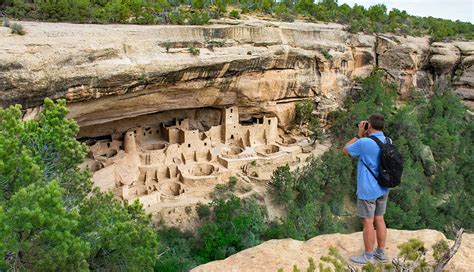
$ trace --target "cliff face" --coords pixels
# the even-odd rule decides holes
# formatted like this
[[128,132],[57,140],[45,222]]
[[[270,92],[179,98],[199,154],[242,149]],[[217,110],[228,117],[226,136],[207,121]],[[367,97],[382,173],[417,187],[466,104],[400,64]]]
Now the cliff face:
[[[307,241],[300,241],[289,239],[267,241],[255,247],[244,250],[233,255],[223,260],[211,262],[197,267],[191,271],[196,272],[229,271],[276,271],[281,268],[285,271],[293,271],[293,265],[297,265],[301,271],[305,271],[308,266],[308,258],[312,256],[317,268],[319,264],[321,256],[328,255],[330,246],[335,247],[344,259],[347,260],[352,256],[360,254],[363,250],[362,232],[350,234],[331,234],[318,236]],[[386,254],[390,259],[397,256],[399,252],[397,246],[411,239],[417,239],[423,241],[427,251],[427,262],[433,262],[433,255],[432,245],[441,240],[446,240],[445,236],[440,232],[432,230],[407,231],[390,229],[388,235]],[[448,271],[471,271],[474,266],[474,234],[464,234],[462,243],[457,253],[445,268]],[[453,242],[448,240],[449,247]],[[323,263],[327,267],[327,263]]]
[[124,25],[82,25],[59,23],[22,22],[27,32],[25,36],[11,35],[7,28],[0,28],[0,83],[1,107],[18,103],[27,108],[39,107],[44,97],[67,98],[71,111],[70,116],[76,119],[84,130],[96,136],[108,133],[118,125],[112,121],[142,117],[151,114],[180,110],[191,110],[232,105],[238,105],[244,115],[267,114],[277,116],[281,127],[286,127],[291,117],[296,99],[317,96],[321,113],[335,109],[343,98],[353,87],[353,78],[367,75],[375,65],[385,70],[387,77],[397,83],[401,94],[408,94],[413,87],[429,92],[436,84],[451,81],[464,99],[474,100],[474,42],[430,43],[428,38],[403,37],[387,35],[350,34],[339,24],[287,23],[250,19],[241,21],[219,21],[209,26],[146,26]]

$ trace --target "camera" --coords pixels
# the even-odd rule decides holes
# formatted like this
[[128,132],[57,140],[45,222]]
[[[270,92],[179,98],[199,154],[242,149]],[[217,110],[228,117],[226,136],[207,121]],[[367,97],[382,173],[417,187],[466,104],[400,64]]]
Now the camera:
[[[366,131],[368,129],[368,125],[369,125],[368,121],[364,121],[366,122],[364,128]],[[356,128],[358,128],[359,124],[360,123],[355,123]]]

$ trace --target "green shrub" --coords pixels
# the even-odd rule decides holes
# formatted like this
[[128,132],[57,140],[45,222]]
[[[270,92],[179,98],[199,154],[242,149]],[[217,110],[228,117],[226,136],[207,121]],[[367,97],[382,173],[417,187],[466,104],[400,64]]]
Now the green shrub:
[[207,12],[193,12],[189,14],[188,15],[188,21],[190,25],[203,25],[208,24],[209,20],[209,16]]
[[283,21],[286,22],[294,22],[295,20],[295,16],[289,13],[284,13],[282,14],[281,14],[279,18]]
[[295,106],[295,122],[299,124],[300,126],[304,124],[309,122],[312,116],[312,113],[314,109],[314,102],[309,99],[305,99],[297,102]]
[[172,43],[170,42],[167,42],[163,43],[163,45],[164,46],[167,53],[169,53],[170,48],[172,47]]
[[437,242],[432,246],[433,250],[433,256],[436,262],[440,262],[438,261],[448,252],[449,248],[449,247],[446,241],[445,240],[441,240]]
[[309,131],[311,132],[310,138],[313,142],[314,143],[318,140],[323,140],[325,137],[318,117],[314,116],[312,116],[309,121],[308,126]]
[[189,47],[188,49],[189,53],[190,53],[194,56],[198,56],[200,53],[200,49],[195,47]]
[[159,238],[158,251],[154,271],[179,272],[184,271],[188,271],[199,264],[195,257],[193,250],[195,248],[196,240],[192,233],[188,232],[182,231],[175,227],[161,227],[157,232],[158,240]]
[[169,15],[169,23],[171,24],[180,25],[184,24],[184,21],[185,19],[180,10],[173,10]]
[[[21,18],[25,17],[30,10],[28,5],[25,0],[14,0],[10,1],[6,1],[11,3],[10,4],[5,10],[5,13],[15,18]],[[4,26],[8,27],[7,25]]]
[[326,59],[331,60],[333,57],[329,52],[328,50],[324,50],[321,52]]
[[191,206],[186,206],[185,209],[185,213],[188,215],[190,215],[192,211],[192,210]]
[[237,177],[233,176],[232,175],[229,179],[228,186],[230,191],[234,191],[238,181]]
[[228,1],[224,0],[215,0],[215,2],[214,3],[217,8],[219,14],[224,14],[226,12],[227,6]]
[[217,199],[211,205],[213,212],[212,220],[208,220],[201,225],[198,230],[200,243],[197,248],[200,262],[206,262],[224,258],[239,251],[256,245],[261,242],[261,235],[266,231],[265,218],[265,211],[257,202],[254,198],[242,200],[237,197],[233,196],[229,199]]
[[210,50],[214,50],[215,47],[223,47],[225,45],[224,41],[209,41],[207,47]]
[[230,17],[236,19],[240,19],[240,15],[238,11],[236,10],[232,10],[229,14]]
[[290,171],[288,164],[277,168],[273,173],[270,184],[271,188],[272,196],[274,202],[280,205],[288,205],[294,200],[295,196],[295,179],[293,175]]
[[199,218],[202,219],[209,217],[210,213],[211,215],[211,210],[209,206],[209,205],[204,204],[200,203],[198,203],[196,207],[196,211],[197,213]]
[[21,35],[25,35],[26,33],[26,32],[23,27],[23,26],[17,23],[12,23],[14,24],[10,25],[11,33],[14,34]]

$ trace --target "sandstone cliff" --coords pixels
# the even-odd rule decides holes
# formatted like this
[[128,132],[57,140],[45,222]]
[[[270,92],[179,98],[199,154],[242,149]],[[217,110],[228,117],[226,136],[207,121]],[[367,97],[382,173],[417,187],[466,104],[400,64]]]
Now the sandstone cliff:
[[318,97],[321,113],[335,109],[342,99],[353,87],[353,78],[367,75],[376,64],[386,71],[387,78],[397,82],[401,94],[407,94],[413,87],[429,92],[438,84],[451,81],[460,95],[467,100],[474,100],[474,42],[430,43],[428,37],[421,38],[380,35],[350,34],[343,25],[331,24],[270,22],[251,18],[244,20],[222,20],[208,26],[85,25],[57,23],[22,22],[27,32],[25,36],[11,35],[7,28],[0,27],[0,83],[1,107],[18,103],[29,109],[39,106],[45,96],[68,99],[71,111],[70,116],[76,119],[83,129],[82,136],[98,136],[108,134],[117,127],[116,120],[139,122],[130,118],[171,111],[205,109],[230,105],[240,106],[243,115],[268,114],[278,117],[280,126],[285,127],[289,122],[294,106],[294,101],[306,97]]
[[[333,246],[337,248],[338,252],[347,260],[352,256],[358,254],[363,251],[362,234],[359,232],[350,234],[337,234],[321,235],[304,242],[290,239],[276,240],[271,240],[263,243],[258,246],[244,250],[223,260],[211,262],[195,268],[191,271],[198,272],[225,271],[237,271],[241,272],[260,271],[276,271],[281,268],[285,271],[293,271],[293,265],[297,265],[304,272],[308,266],[308,258],[312,256],[317,266],[320,261],[320,257],[324,255],[328,255],[329,247]],[[433,261],[431,246],[439,240],[446,240],[445,236],[440,232],[432,230],[407,231],[390,229],[388,233],[387,247],[386,251],[389,257],[395,257],[398,253],[397,246],[413,238],[423,241],[425,246],[428,250],[427,255],[427,262]],[[445,268],[448,271],[472,271],[474,264],[474,234],[464,234],[461,246],[457,253]],[[453,242],[448,240],[448,244],[451,246]]]

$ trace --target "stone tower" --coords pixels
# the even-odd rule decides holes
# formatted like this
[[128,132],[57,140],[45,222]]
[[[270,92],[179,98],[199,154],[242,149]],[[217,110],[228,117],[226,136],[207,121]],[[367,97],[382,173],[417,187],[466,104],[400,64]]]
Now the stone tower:
[[130,130],[126,132],[123,143],[124,145],[124,149],[126,153],[132,153],[137,151],[136,144],[135,136],[135,132],[132,130]]
[[239,116],[238,107],[230,107],[223,110],[223,126],[222,124],[223,130],[223,135],[224,143],[228,143],[237,140],[239,131]]

